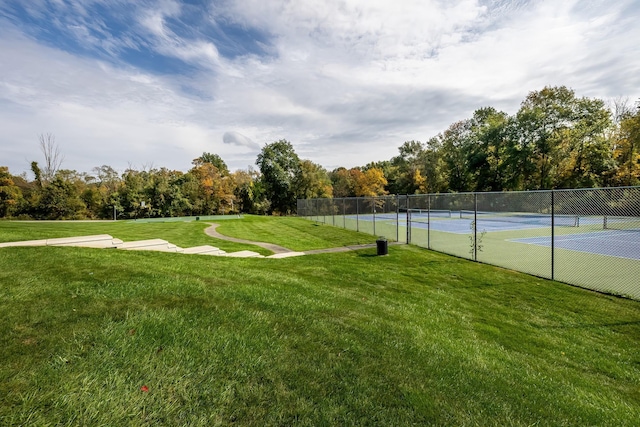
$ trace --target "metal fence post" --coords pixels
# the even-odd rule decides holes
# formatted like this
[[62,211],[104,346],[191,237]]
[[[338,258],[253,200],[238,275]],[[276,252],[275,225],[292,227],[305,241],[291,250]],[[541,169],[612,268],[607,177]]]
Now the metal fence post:
[[331,201],[331,206],[332,218],[333,226],[335,226],[335,219],[336,207],[335,202],[332,198]]
[[408,223],[407,232],[407,244],[410,244],[411,242],[411,234],[412,230],[411,225],[412,224],[411,213],[408,209],[407,212],[407,225]]
[[429,249],[431,248],[430,243],[430,239],[431,219],[431,197],[429,194],[427,197],[427,212],[428,216],[427,227],[427,248]]
[[357,197],[356,198],[356,231],[359,232],[359,201]]
[[396,195],[396,241],[399,242],[399,204],[400,202],[399,195]]
[[555,264],[555,246],[554,248],[555,242],[555,194],[554,190],[551,190],[551,280],[554,280]]
[[343,210],[342,214],[343,218],[343,229],[346,229],[346,199],[344,198],[342,198],[343,206]]
[[372,199],[373,203],[372,204],[373,224],[373,234],[375,237],[376,233],[376,201],[375,197],[373,198]]
[[473,233],[473,251],[474,261],[477,261],[477,213],[478,209],[477,200],[477,193],[474,193],[474,212]]

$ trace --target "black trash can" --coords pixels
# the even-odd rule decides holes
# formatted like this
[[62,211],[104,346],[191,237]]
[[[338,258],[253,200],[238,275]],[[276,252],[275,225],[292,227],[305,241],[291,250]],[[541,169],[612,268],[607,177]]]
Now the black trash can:
[[377,255],[379,256],[384,255],[388,255],[388,242],[386,238],[379,238],[376,240],[377,248]]

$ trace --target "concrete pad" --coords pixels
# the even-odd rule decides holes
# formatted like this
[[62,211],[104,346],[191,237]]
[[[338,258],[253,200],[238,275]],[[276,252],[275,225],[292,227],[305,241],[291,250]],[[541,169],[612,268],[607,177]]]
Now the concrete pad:
[[76,247],[99,248],[115,248],[122,244],[122,240],[114,238],[109,235],[98,235],[94,236],[82,236],[74,238],[52,239],[47,240],[47,246],[71,246]]
[[199,253],[196,255],[213,256],[226,256],[227,254],[228,253],[222,250],[217,250],[219,251],[213,251],[209,252]]
[[79,236],[75,237],[59,238],[47,239],[47,245],[51,246],[70,245],[74,245],[78,243],[95,242],[106,241],[110,241],[114,238],[110,235],[106,234],[100,234],[102,235]]
[[184,249],[174,244],[170,243],[168,243],[167,246],[167,251],[170,252],[181,253],[185,250]]
[[125,249],[123,250],[136,251],[152,251],[163,252],[176,253],[175,249],[168,248],[166,245],[157,245],[153,246],[143,246],[132,248]]
[[264,256],[256,252],[252,251],[244,250],[245,251],[240,251],[236,252],[228,253],[224,256],[228,257],[249,258],[263,258]]
[[169,242],[161,239],[151,239],[147,240],[144,240],[128,242],[124,242],[118,246],[118,249],[129,250],[161,250],[164,248],[169,249]]
[[268,256],[265,258],[278,259],[285,258],[302,256],[306,254],[303,252],[287,252],[285,253],[280,253]]
[[14,247],[35,246],[46,246],[47,242],[47,240],[28,240],[30,241],[26,241],[8,242],[0,243],[0,248],[3,247]]
[[[71,244],[65,244],[49,245],[47,246],[68,247],[73,247],[96,248],[102,249],[111,248],[116,248],[118,244],[114,244],[114,240],[106,240],[102,241],[79,242]],[[120,244],[122,243],[120,240]]]
[[212,252],[219,252],[220,250],[219,248],[208,245],[202,245],[204,246],[199,246],[195,247],[187,248],[184,249],[183,253],[188,254],[202,254]]

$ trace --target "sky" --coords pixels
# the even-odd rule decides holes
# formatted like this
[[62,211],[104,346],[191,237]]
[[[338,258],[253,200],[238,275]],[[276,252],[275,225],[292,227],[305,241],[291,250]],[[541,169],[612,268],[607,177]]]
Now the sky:
[[391,159],[405,140],[426,141],[459,120],[470,118],[476,109],[491,106],[513,115],[528,93],[549,86],[568,86],[578,95],[604,99],[629,98],[631,104],[640,98],[640,0],[210,0],[0,0],[0,166],[8,166],[13,175],[29,171],[32,160],[44,163],[38,136],[51,133],[64,159],[61,167],[85,173],[102,164],[123,170],[159,168],[187,171],[193,159],[205,152],[219,154],[231,170],[252,168],[263,145],[282,139],[290,141],[298,155],[328,168],[363,166],[370,162]]

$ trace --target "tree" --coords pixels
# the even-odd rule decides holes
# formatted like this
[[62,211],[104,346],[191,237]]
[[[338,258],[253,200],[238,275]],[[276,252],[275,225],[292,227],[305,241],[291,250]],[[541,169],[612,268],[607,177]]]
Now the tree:
[[17,212],[23,197],[20,188],[16,186],[10,173],[8,167],[0,167],[0,218],[13,216]]
[[64,158],[61,154],[57,143],[53,134],[48,133],[39,135],[39,141],[40,149],[44,156],[45,160],[42,172],[42,178],[45,184],[49,183],[54,177],[60,168]]
[[42,190],[42,195],[36,210],[37,218],[42,219],[80,219],[86,217],[85,205],[81,199],[78,190],[72,181],[68,179],[61,173],[57,173],[53,180]]
[[365,173],[353,168],[355,172],[356,192],[356,196],[361,197],[373,197],[388,194],[384,187],[387,185],[387,181],[382,170],[378,168],[370,168]]
[[119,204],[123,212],[123,216],[130,218],[137,218],[142,216],[146,216],[146,211],[149,207],[144,192],[145,183],[147,179],[147,172],[143,171],[139,171],[129,168],[124,172],[122,185],[118,193],[119,199]]
[[316,198],[330,198],[333,194],[333,190],[330,179],[327,172],[323,167],[308,160],[302,160],[299,167],[298,174],[295,179],[295,185],[296,197],[301,199]]
[[249,166],[248,170],[239,170],[233,173],[232,177],[235,183],[235,189],[234,191],[236,203],[235,210],[239,212],[245,212],[255,214],[264,214],[269,211],[270,203],[266,198],[264,186],[260,178],[260,174]]
[[553,187],[570,188],[599,186],[606,182],[615,170],[612,141],[608,131],[613,125],[611,113],[605,106],[604,102],[598,99],[580,98],[575,100],[573,104],[571,121],[567,127],[559,132],[558,151],[559,155],[557,176],[553,177],[552,183]]
[[473,191],[502,191],[506,186],[504,180],[505,137],[505,133],[508,122],[508,115],[491,107],[475,110],[471,123],[472,144],[470,144],[467,154],[467,159],[473,183]]
[[211,164],[217,168],[219,172],[223,175],[229,175],[229,171],[227,165],[219,155],[206,152],[204,152],[201,156],[193,160],[192,164],[197,167],[207,163]]
[[628,113],[623,116],[620,122],[620,129],[617,137],[614,154],[618,165],[618,170],[617,177],[620,184],[625,185],[638,185],[640,182],[640,103],[634,113]]
[[335,197],[355,197],[356,193],[356,184],[353,172],[356,169],[348,170],[343,167],[339,167],[331,172],[329,175],[331,180],[333,195]]
[[442,142],[442,148],[444,151],[443,158],[447,168],[448,184],[450,190],[458,192],[463,191],[471,191],[473,179],[469,162],[469,154],[473,142],[472,127],[472,120],[463,120],[453,124],[444,132],[440,138]]
[[198,214],[210,214],[219,213],[223,214],[230,211],[235,199],[234,190],[234,182],[231,176],[222,174],[217,167],[210,163],[206,162],[199,166],[192,168],[190,172],[195,178],[198,185],[197,190],[197,197],[192,200],[194,211]]
[[447,168],[444,159],[441,140],[437,137],[433,137],[424,144],[424,149],[420,155],[421,171],[421,175],[424,177],[425,183],[424,182],[425,192],[432,193],[443,192],[447,190],[448,184]]
[[398,194],[409,194],[422,193],[426,191],[426,181],[421,172],[424,149],[423,145],[418,141],[406,141],[399,149],[400,154],[392,159],[391,162],[395,167],[394,173],[396,174],[395,182],[389,186],[389,190],[393,193]]
[[295,152],[291,143],[285,140],[281,140],[265,145],[259,154],[256,161],[261,173],[261,179],[264,185],[267,198],[271,203],[270,209],[270,213],[277,212],[284,214],[288,214],[295,211],[296,207],[295,178],[300,175],[300,160],[298,156]]

